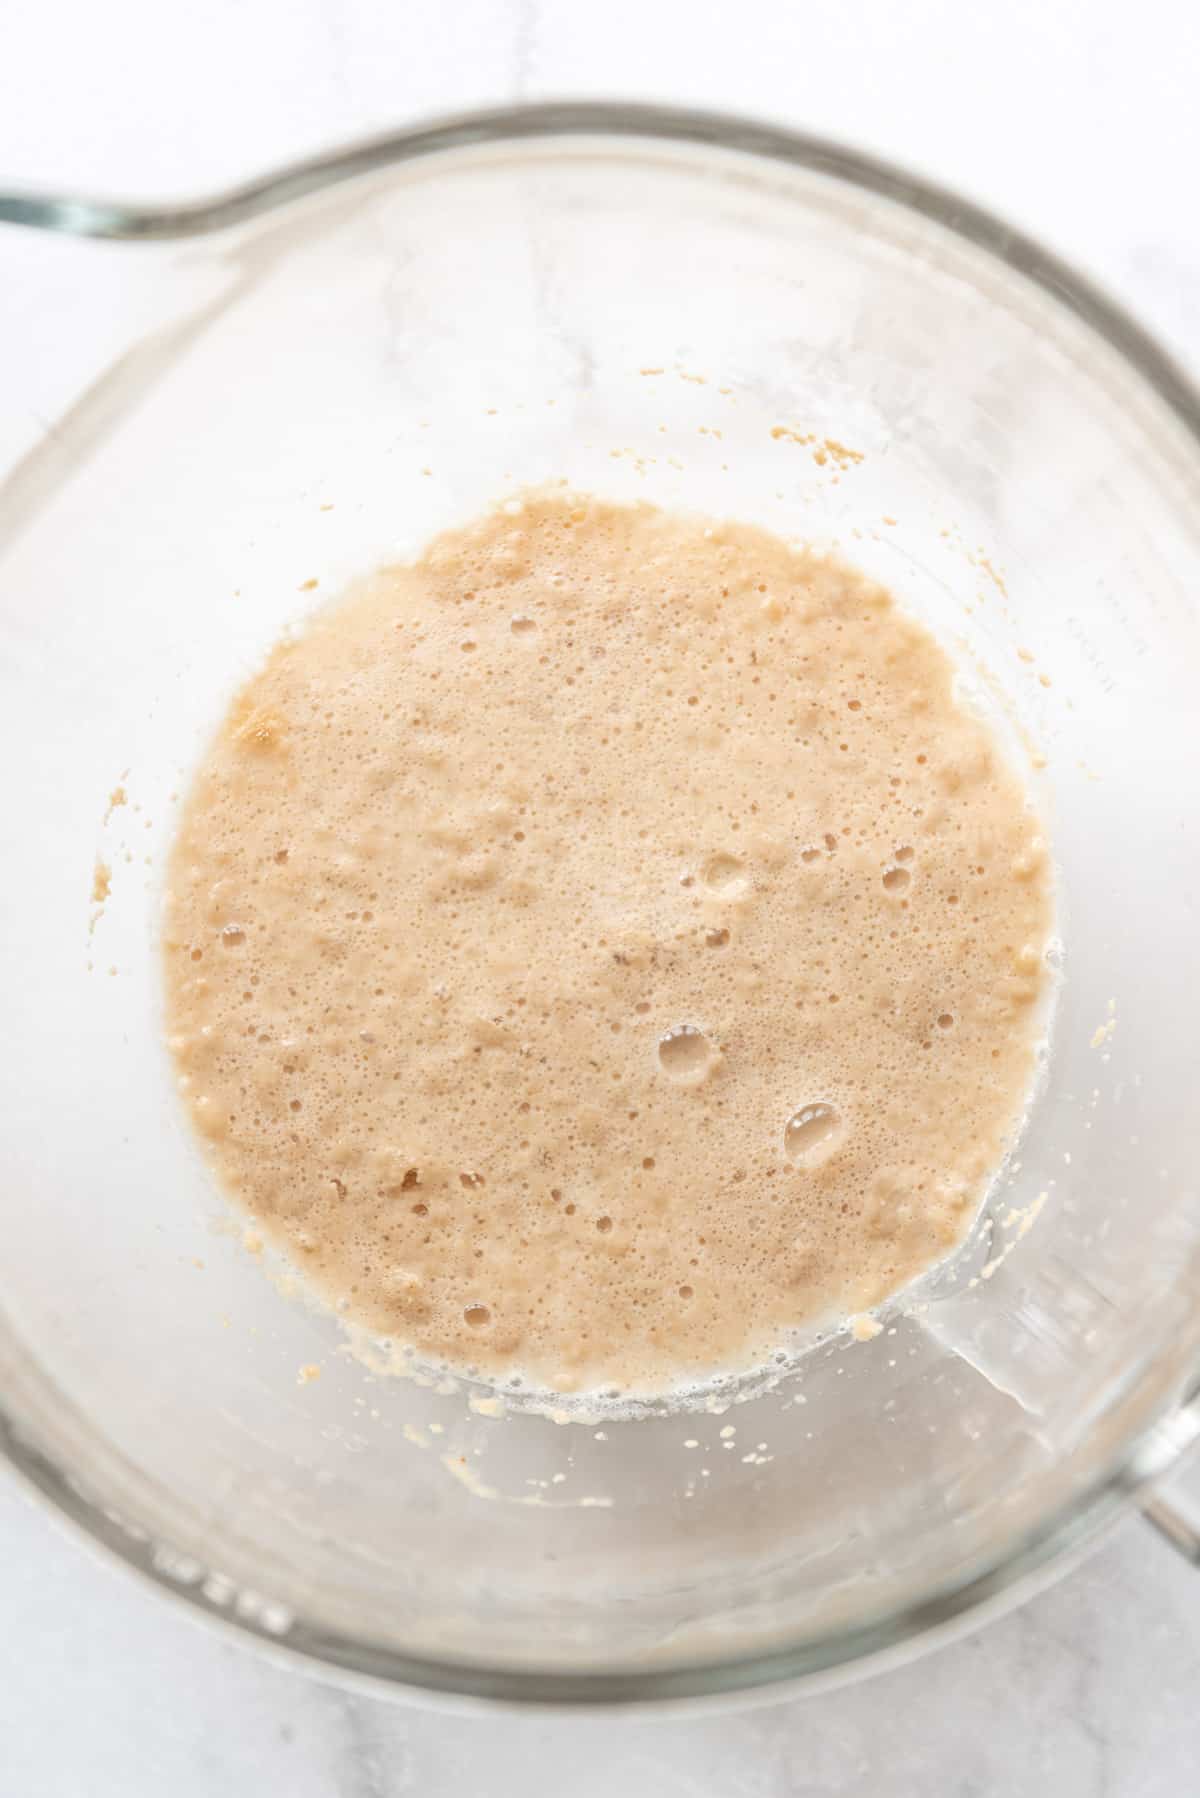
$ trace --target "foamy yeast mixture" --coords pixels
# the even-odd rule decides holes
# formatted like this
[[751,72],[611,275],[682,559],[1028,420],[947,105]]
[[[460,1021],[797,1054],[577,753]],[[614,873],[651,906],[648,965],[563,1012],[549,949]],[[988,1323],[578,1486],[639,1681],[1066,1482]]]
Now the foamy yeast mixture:
[[348,1318],[417,1351],[564,1391],[601,1385],[645,1391],[765,1359],[800,1326],[875,1306],[959,1240],[1020,1118],[1033,1067],[1050,911],[1050,869],[1038,822],[985,725],[956,703],[948,658],[877,584],[755,529],[556,493],[529,496],[437,541],[415,565],[386,569],[281,645],[239,695],[195,779],[172,856],[165,938],[169,1031],[187,1105],[227,1189]]

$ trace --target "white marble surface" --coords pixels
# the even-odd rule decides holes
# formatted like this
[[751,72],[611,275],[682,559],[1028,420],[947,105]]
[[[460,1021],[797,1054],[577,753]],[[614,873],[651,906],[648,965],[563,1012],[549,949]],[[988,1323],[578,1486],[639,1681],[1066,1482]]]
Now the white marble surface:
[[[146,196],[193,194],[322,144],[433,111],[520,96],[619,93],[726,105],[855,139],[960,186],[1044,237],[1106,282],[1196,368],[1200,367],[1199,14],[1186,0],[1012,0],[998,8],[945,0],[736,0],[442,0],[214,0],[185,10],[153,0],[45,0],[5,12],[0,181]],[[1052,1790],[1057,1798],[1170,1798],[1200,1790],[1200,1581],[1138,1522],[1128,1521],[1084,1567],[1013,1615],[909,1668],[831,1695],[696,1721],[472,1716],[349,1696],[209,1632],[85,1551],[7,1484],[0,1484],[0,1794],[32,1798],[194,1798],[271,1791],[297,1798],[438,1798],[556,1789],[568,1798],[825,1798],[974,1798]],[[18,311],[85,328],[73,296],[8,292]],[[8,411],[53,412],[56,397],[34,368]]]

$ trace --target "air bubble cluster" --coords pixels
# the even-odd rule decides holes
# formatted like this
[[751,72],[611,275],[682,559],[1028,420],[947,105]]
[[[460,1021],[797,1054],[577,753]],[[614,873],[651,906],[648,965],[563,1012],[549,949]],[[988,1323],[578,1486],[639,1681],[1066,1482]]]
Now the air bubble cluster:
[[1020,1119],[1043,1023],[1052,868],[1040,825],[985,723],[956,704],[950,662],[927,631],[866,577],[746,526],[678,517],[551,490],[439,538],[413,566],[385,569],[306,622],[237,695],[191,786],[170,865],[164,943],[168,1028],[185,1104],[221,1181],[342,1316],[417,1353],[545,1389],[653,1392],[718,1369],[771,1363],[803,1327],[874,1306],[958,1242]]

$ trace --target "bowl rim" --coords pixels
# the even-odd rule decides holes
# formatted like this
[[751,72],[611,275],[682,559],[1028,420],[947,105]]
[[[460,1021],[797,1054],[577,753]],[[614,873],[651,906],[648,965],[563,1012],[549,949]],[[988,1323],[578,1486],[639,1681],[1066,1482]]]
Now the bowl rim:
[[[0,1399],[0,1455],[70,1523],[158,1589],[282,1657],[351,1683],[464,1699],[557,1708],[619,1706],[666,1709],[687,1701],[780,1694],[780,1687],[823,1687],[913,1654],[965,1624],[974,1612],[1013,1604],[1080,1554],[1130,1506],[1140,1485],[1168,1474],[1200,1437],[1200,1359],[1194,1355],[1133,1422],[1106,1465],[1088,1484],[964,1573],[864,1622],[750,1652],[681,1659],[627,1672],[526,1665],[504,1667],[403,1652],[315,1625],[168,1551],[142,1527],[84,1488],[80,1477],[37,1444],[26,1425]],[[612,100],[556,100],[476,110],[425,122],[313,156],[214,197],[174,205],[144,206],[57,194],[0,194],[0,220],[75,237],[170,243],[229,229],[343,182],[466,148],[586,137],[716,149],[832,178],[927,218],[1022,276],[1114,350],[1182,427],[1200,464],[1200,393],[1176,360],[1121,306],[1069,263],[984,207],[884,159],[812,133],[716,111]]]

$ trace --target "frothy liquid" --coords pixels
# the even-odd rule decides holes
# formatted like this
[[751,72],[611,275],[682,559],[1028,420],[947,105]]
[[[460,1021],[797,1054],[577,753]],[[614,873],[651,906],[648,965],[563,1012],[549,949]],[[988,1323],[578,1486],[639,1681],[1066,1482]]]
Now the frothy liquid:
[[752,529],[559,495],[535,496],[437,540],[416,565],[384,570],[280,647],[239,695],[195,779],[172,855],[165,936],[168,1025],[186,1102],[224,1186],[347,1317],[420,1353],[564,1391],[603,1385],[642,1392],[765,1360],[801,1326],[875,1306],[960,1240],[1018,1122],[1031,1080],[1050,911],[1050,869],[1036,818],[986,726],[955,703],[951,665],[929,634],[865,577]]

